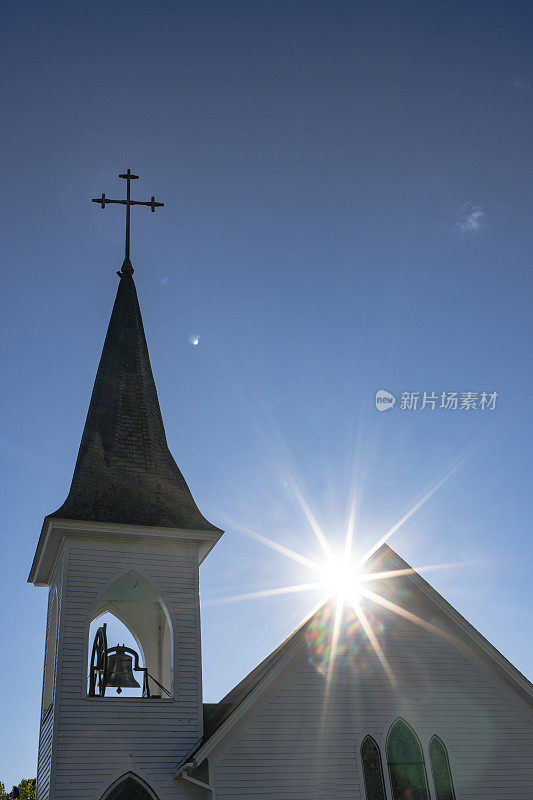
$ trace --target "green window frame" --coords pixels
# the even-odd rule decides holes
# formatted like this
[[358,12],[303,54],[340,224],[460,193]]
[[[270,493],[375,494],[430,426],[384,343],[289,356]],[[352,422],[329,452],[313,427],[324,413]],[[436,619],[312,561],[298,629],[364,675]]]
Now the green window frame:
[[424,756],[419,739],[409,724],[399,717],[390,728],[387,738],[387,760],[393,797],[394,800],[429,800],[429,790]]

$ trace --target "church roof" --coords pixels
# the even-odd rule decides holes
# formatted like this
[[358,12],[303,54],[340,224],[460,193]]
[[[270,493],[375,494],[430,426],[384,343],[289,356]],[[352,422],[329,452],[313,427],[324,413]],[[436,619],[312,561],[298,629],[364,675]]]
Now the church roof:
[[303,639],[307,630],[314,622],[317,612],[307,619],[294,631],[272,652],[234,687],[219,703],[203,703],[204,734],[202,742],[206,742],[247,698],[277,664],[287,653],[291,646]]
[[89,521],[212,531],[219,531],[200,512],[185,481],[168,447],[146,341],[131,265],[125,262],[120,277],[118,289],[97,373],[69,494],[62,506],[47,518],[56,518]]
[[[403,578],[406,585],[428,604],[426,610],[432,621],[430,627],[455,647],[472,656],[508,686],[514,696],[531,710],[533,706],[533,685],[428,583],[385,543],[374,555],[369,563],[372,572],[387,569],[413,570]],[[321,608],[301,625],[240,682],[218,703],[203,703],[204,737],[178,766],[177,777],[191,764],[198,767],[212,750],[226,735],[246,711],[254,705],[276,675],[283,671],[286,665],[306,642],[306,633],[321,613]],[[425,619],[420,619],[422,626],[426,625]]]

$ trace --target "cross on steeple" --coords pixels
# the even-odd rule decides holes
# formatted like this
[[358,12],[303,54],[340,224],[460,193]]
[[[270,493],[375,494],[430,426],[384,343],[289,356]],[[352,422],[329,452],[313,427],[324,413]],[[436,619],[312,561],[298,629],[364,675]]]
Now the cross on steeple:
[[133,175],[129,168],[125,174],[119,174],[119,177],[127,180],[127,196],[125,200],[119,200],[109,199],[103,192],[101,197],[92,199],[92,202],[101,204],[101,208],[104,209],[106,204],[121,204],[126,206],[126,224],[125,247],[125,256],[121,271],[117,273],[120,276],[129,274],[132,275],[134,271],[130,260],[130,207],[134,205],[142,205],[149,206],[154,213],[156,207],[163,207],[164,203],[156,202],[153,195],[149,201],[139,201],[131,200],[130,193],[130,185],[132,180],[136,180],[139,176]]

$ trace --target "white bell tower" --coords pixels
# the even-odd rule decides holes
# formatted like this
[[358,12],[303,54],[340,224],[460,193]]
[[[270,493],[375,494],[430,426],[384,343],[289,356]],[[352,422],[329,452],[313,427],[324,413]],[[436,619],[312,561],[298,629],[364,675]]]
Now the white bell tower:
[[[199,565],[223,533],[202,516],[168,448],[151,368],[129,255],[130,180],[136,177],[127,172],[128,188],[127,205],[127,248],[116,298],[94,386],[70,491],[64,505],[45,519],[29,578],[37,586],[49,586],[49,595],[37,781],[37,800],[170,800],[198,796],[198,790],[175,779],[175,768],[203,736],[199,596]],[[103,621],[109,614],[129,629],[135,645],[124,650],[120,641],[113,641]]]

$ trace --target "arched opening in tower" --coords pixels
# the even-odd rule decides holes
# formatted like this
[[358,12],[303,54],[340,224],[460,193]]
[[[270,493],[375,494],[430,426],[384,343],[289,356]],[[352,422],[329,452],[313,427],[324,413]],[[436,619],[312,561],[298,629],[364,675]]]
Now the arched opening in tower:
[[[167,697],[172,695],[172,660],[173,646],[170,619],[162,602],[146,581],[137,572],[130,572],[113,583],[101,597],[91,616],[88,640],[88,693],[109,697]],[[101,668],[104,662],[95,655],[95,651],[103,652],[101,630],[105,629],[105,642],[106,688],[104,694],[100,691],[104,677],[102,670],[95,669],[98,664]],[[91,675],[94,681],[91,690]]]

